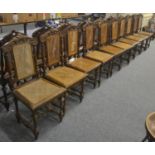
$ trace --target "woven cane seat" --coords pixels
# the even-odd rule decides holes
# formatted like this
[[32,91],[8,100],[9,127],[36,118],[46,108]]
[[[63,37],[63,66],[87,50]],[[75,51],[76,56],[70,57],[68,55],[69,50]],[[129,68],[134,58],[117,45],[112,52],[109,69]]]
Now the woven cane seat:
[[94,60],[99,61],[103,63],[105,63],[109,61],[113,58],[113,55],[112,54],[104,53],[99,51],[93,50],[95,51],[91,51],[86,54],[86,58],[87,57]]
[[112,44],[113,45],[123,49],[129,49],[133,47],[134,46],[126,43],[121,42],[117,42]]
[[58,86],[46,80],[41,78],[42,79],[40,79],[27,83],[19,88],[15,89],[14,92],[15,96],[17,96],[19,100],[23,101],[23,103],[27,105],[30,108],[34,110],[35,109],[50,101],[59,95],[65,92],[65,88]]
[[62,86],[66,88],[68,88],[73,85],[77,83],[83,79],[88,75],[84,73],[76,70],[69,67],[62,66],[64,67],[57,67],[57,68],[52,70],[48,72],[46,76],[49,80],[53,81]]
[[137,34],[135,34],[133,35],[144,39],[146,39],[150,37],[142,34],[135,33]]
[[129,39],[124,38],[120,38],[119,41],[132,45],[135,45],[139,43],[140,42]]
[[142,31],[140,32],[138,32],[138,34],[142,34],[148,36],[152,36],[153,34],[153,33]]
[[120,54],[124,53],[124,50],[120,48],[114,46],[108,45],[106,46],[104,46],[100,47],[100,50],[107,52],[116,56]]
[[146,121],[146,127],[148,131],[154,139],[155,137],[155,112],[151,113],[147,116]]
[[138,37],[133,35],[129,35],[131,36],[126,36],[127,39],[131,39],[137,41],[143,41],[144,39]]
[[95,69],[101,65],[101,63],[96,61],[91,60],[86,58],[80,57],[82,58],[79,58],[74,61],[68,64],[70,65],[70,66],[74,68],[83,72],[87,73],[94,70]]

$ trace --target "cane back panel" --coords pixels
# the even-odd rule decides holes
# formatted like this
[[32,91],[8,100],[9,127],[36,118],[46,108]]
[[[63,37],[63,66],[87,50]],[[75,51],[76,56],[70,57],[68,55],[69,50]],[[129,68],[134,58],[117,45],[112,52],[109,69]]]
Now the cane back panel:
[[78,53],[78,29],[70,29],[72,30],[68,30],[68,56],[72,56]]
[[112,24],[112,37],[111,35],[112,39],[112,40],[116,40],[118,37],[118,21],[113,21]]
[[142,15],[138,15],[138,30],[141,30],[142,25],[143,17]]
[[[34,52],[36,44],[36,41],[30,38],[26,37],[23,37],[15,39],[4,46],[2,48],[3,52],[4,50],[5,60],[6,65],[11,78],[15,77],[15,80],[20,80],[25,79],[29,77],[31,77],[36,74],[35,58]],[[15,72],[12,72],[13,71]],[[14,73],[16,74],[13,74]]]
[[17,76],[18,80],[26,78],[35,74],[35,70],[33,58],[32,53],[32,48],[30,44],[28,43],[23,43],[21,44],[15,45],[13,48],[13,52],[16,68]]
[[138,29],[138,17],[139,16],[135,15],[133,17],[133,32],[136,32]]
[[122,37],[123,37],[125,32],[125,24],[126,22],[124,18],[122,20],[121,18],[120,25],[119,33],[120,31],[119,36]]
[[100,30],[100,41],[101,45],[107,43],[108,39],[108,23],[107,22],[103,22],[105,23],[101,23],[99,26]]
[[127,25],[126,34],[130,34],[131,33],[132,23],[132,17],[128,17],[127,20]]
[[60,52],[61,54],[60,49],[60,37],[59,33],[57,33],[49,35],[46,39],[46,46],[47,62],[50,67],[52,65],[60,62]]
[[113,21],[112,24],[112,37],[111,35],[112,40],[116,40],[118,37],[118,21]]
[[91,23],[90,25],[87,25],[85,31],[85,37],[86,49],[89,49],[93,48],[94,44],[94,27]]

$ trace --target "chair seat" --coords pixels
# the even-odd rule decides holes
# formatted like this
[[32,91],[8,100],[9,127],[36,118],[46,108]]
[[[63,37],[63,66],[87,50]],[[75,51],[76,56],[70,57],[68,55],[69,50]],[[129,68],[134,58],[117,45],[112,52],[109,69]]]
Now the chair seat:
[[140,32],[137,33],[139,34],[143,34],[144,35],[151,36],[155,33],[146,32],[144,31],[140,31]]
[[120,38],[119,41],[132,45],[136,45],[140,42],[139,41],[135,41],[130,39],[122,38]]
[[101,64],[100,62],[94,61],[87,58],[86,58],[80,57],[82,58],[77,58],[77,59],[70,63],[69,62],[69,66],[73,67],[74,68],[83,72],[88,73],[99,67]]
[[146,121],[146,127],[148,131],[154,139],[155,137],[155,112],[151,113],[147,116]]
[[148,39],[150,37],[145,35],[136,33],[133,35],[144,39]]
[[42,79],[40,79],[27,83],[24,85],[14,90],[14,92],[15,96],[25,104],[31,109],[33,110],[52,100],[53,99],[58,96],[65,92],[65,88],[58,86],[46,80],[41,78]]
[[46,78],[49,80],[53,81],[62,86],[66,88],[68,88],[77,83],[83,79],[88,75],[84,73],[76,70],[69,67],[64,66],[62,67],[57,67],[57,68],[52,70],[47,73]]
[[129,49],[130,49],[135,46],[125,43],[121,42],[117,42],[112,44],[113,45],[126,50]]
[[98,51],[94,50],[89,52],[86,54],[86,58],[87,57],[94,60],[99,61],[102,63],[105,63],[109,61],[113,58],[113,55],[111,54],[105,53]]
[[138,37],[133,35],[126,36],[127,39],[131,39],[135,41],[143,41],[144,39]]
[[108,45],[106,46],[104,46],[100,47],[100,50],[107,52],[116,56],[120,55],[120,54],[124,53],[124,50],[120,48],[114,46]]

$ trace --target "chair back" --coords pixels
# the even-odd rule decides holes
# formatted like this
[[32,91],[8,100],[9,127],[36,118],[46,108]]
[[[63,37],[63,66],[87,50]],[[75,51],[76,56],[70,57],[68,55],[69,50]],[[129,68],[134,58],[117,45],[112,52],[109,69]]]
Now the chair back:
[[114,19],[112,19],[111,22],[111,42],[116,41],[118,39],[119,33],[119,24],[118,20]]
[[99,22],[98,25],[99,32],[98,35],[99,42],[99,46],[101,46],[108,43],[109,41],[109,23],[110,22],[106,21],[103,20]]
[[37,41],[33,39],[25,36],[23,37],[22,37],[15,39],[2,47],[2,51],[4,52],[4,56],[7,72],[8,70],[9,75],[9,79],[11,82],[11,88],[13,88],[15,83],[17,84],[18,83],[21,81],[25,81],[30,78],[38,76],[37,75],[37,70],[35,54],[36,54],[36,49]]
[[84,50],[87,50],[85,51],[90,50],[94,47],[94,41],[95,33],[95,29],[93,28],[95,28],[93,23],[86,23],[83,27],[83,36],[84,46]]
[[56,30],[50,30],[46,32],[42,34],[41,34],[40,38],[41,46],[42,57],[44,65],[44,67],[50,68],[51,67],[55,65],[59,65],[61,62],[61,47],[60,32]]
[[137,33],[138,31],[138,15],[133,15],[133,28],[132,33]]
[[41,46],[40,38],[41,34],[42,34],[48,31],[52,30],[52,27],[46,26],[45,27],[41,27],[43,28],[36,30],[37,31],[33,32],[32,36],[36,39],[37,39],[38,43],[37,48],[37,57],[38,61],[40,59],[42,59],[42,55]]
[[119,35],[120,39],[122,37],[124,37],[125,33],[126,23],[126,19],[123,17],[122,16],[119,20]]
[[127,16],[126,19],[126,35],[128,35],[132,33],[132,23],[133,19],[132,21],[132,16]]
[[69,57],[76,56],[78,54],[79,50],[79,30],[77,26],[70,26],[72,27],[68,28],[67,33],[67,47],[66,45],[67,49],[67,56]]
[[141,31],[142,29],[143,16],[144,15],[140,14],[138,16],[138,26],[137,31]]

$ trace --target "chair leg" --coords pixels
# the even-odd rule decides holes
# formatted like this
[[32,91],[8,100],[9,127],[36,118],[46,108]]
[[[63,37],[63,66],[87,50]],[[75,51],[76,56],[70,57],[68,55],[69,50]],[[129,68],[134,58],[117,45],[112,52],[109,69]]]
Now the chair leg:
[[63,117],[65,114],[65,96],[61,96],[60,98],[60,102],[59,115],[59,119],[61,123],[63,118]]
[[63,97],[63,117],[65,115],[66,109],[66,92]]
[[18,123],[20,123],[20,115],[18,105],[18,101],[16,97],[14,97],[14,100],[16,112],[16,118]]
[[98,69],[98,87],[100,87],[101,81],[102,68],[102,64]]
[[130,63],[130,59],[132,50],[129,50],[128,54],[127,63],[129,64]]
[[148,39],[147,39],[145,44],[144,47],[144,51],[147,50],[148,46]]
[[6,84],[2,84],[2,90],[4,98],[4,104],[5,106],[7,111],[9,111],[9,104],[7,95]]
[[142,142],[146,142],[144,141],[148,140],[148,134],[146,134],[146,135],[142,140]]
[[150,47],[151,39],[150,37],[148,40],[147,48],[148,47],[149,48]]
[[122,56],[119,57],[119,61],[118,70],[120,71],[122,67],[123,59],[122,61]]
[[109,77],[111,77],[113,72],[112,73],[113,67],[113,59],[109,64]]
[[144,45],[144,41],[143,40],[140,47],[140,51],[139,54],[141,54],[143,50]]
[[35,111],[32,111],[32,115],[33,123],[33,132],[35,139],[36,140],[37,140],[39,133],[37,127],[36,113]]
[[137,46],[136,48],[131,50],[131,55],[132,59],[135,59],[136,54],[135,54],[137,50]]
[[84,95],[84,81],[82,81],[80,87],[81,87],[80,94],[80,104],[82,102]]
[[94,87],[95,89],[97,84],[98,78],[98,69],[95,69],[94,72],[95,72],[94,75],[95,73],[94,80]]
[[63,116],[62,111],[62,96],[60,99],[60,104],[59,113],[58,117],[59,115],[59,121],[62,122],[62,114]]

